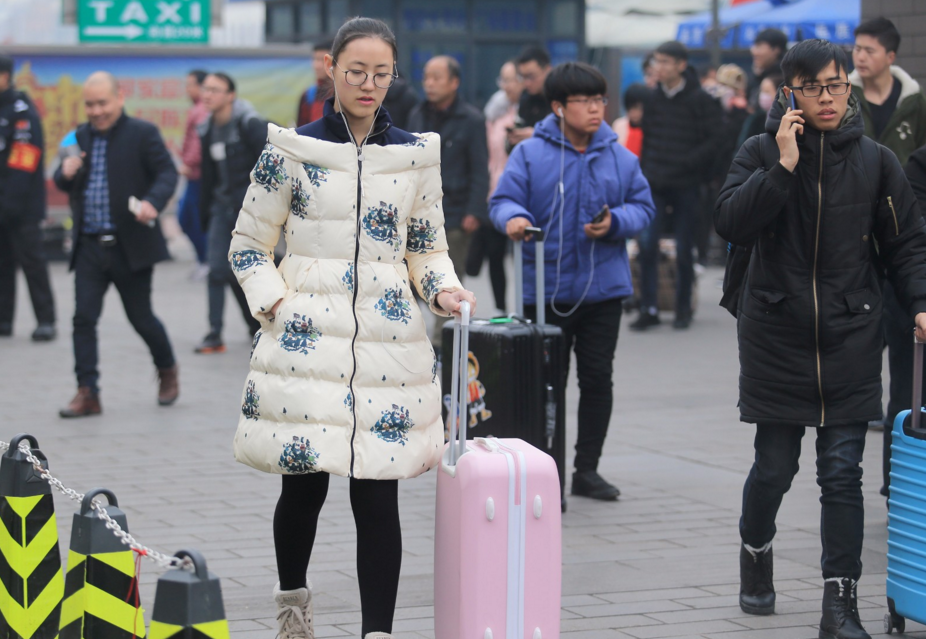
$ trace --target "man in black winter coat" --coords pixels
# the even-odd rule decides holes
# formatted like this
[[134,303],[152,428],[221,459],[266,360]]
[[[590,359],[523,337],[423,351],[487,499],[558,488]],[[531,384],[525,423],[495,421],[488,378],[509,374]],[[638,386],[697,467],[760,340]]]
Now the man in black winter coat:
[[645,330],[659,324],[657,301],[658,286],[659,240],[667,220],[667,208],[671,207],[675,228],[677,259],[676,306],[675,328],[687,329],[692,317],[691,294],[694,278],[694,249],[699,223],[700,186],[710,178],[721,143],[722,131],[722,109],[719,103],[701,88],[697,74],[688,64],[688,51],[681,43],[673,41],[660,45],[653,55],[660,82],[644,105],[641,168],[650,185],[656,209],[656,220],[639,236],[641,276],[641,311],[639,317],[630,327],[635,330]]
[[[807,40],[790,49],[782,63],[786,82],[768,116],[767,133],[749,139],[737,155],[717,203],[715,222],[719,235],[738,246],[754,246],[737,311],[741,373],[739,406],[742,421],[756,424],[755,462],[745,483],[740,527],[741,609],[752,614],[773,614],[772,551],[776,513],[798,467],[802,438],[808,426],[816,428],[817,480],[821,487],[824,596],[820,638],[867,639],[857,612],[856,583],[860,577],[864,516],[860,468],[868,422],[880,416],[882,346],[880,268],[883,264],[920,338],[926,337],[926,231],[911,188],[894,154],[866,137],[857,99],[849,91],[846,56],[841,48],[823,40]],[[787,106],[792,95],[798,109]]]
[[97,327],[105,294],[110,284],[114,284],[119,293],[129,321],[146,343],[152,355],[160,380],[158,399],[159,405],[171,405],[179,395],[178,370],[167,332],[151,309],[151,288],[154,264],[170,258],[158,221],[158,214],[166,206],[176,187],[178,173],[158,129],[149,122],[129,117],[123,112],[124,96],[115,78],[105,71],[91,74],[84,86],[83,97],[89,122],[80,125],[76,132],[80,155],[65,158],[53,177],[58,188],[69,194],[74,220],[71,268],[75,273],[75,307],[73,336],[78,393],[60,415],[66,418],[100,414]]
[[488,221],[487,203],[489,178],[487,141],[485,119],[481,111],[463,101],[458,94],[461,72],[459,62],[448,56],[437,56],[426,63],[424,87],[428,100],[414,109],[409,118],[409,130],[413,132],[437,132],[441,137],[441,156],[445,226],[450,257],[461,282],[465,276],[465,263],[472,234]]
[[267,137],[267,124],[248,101],[237,98],[235,81],[225,73],[208,74],[203,83],[203,103],[211,114],[198,128],[203,153],[200,210],[203,229],[207,232],[209,273],[207,283],[209,332],[195,351],[200,354],[223,353],[226,348],[222,337],[226,288],[231,287],[251,336],[259,330],[259,323],[252,317],[244,293],[236,279],[228,261],[228,253],[237,218],[250,182],[250,174],[261,154]]
[[12,335],[16,293],[16,266],[21,266],[26,279],[38,325],[32,335],[33,341],[49,341],[56,337],[54,302],[44,253],[41,225],[46,213],[43,130],[37,109],[26,94],[15,89],[12,82],[13,60],[6,56],[0,56],[0,337]]

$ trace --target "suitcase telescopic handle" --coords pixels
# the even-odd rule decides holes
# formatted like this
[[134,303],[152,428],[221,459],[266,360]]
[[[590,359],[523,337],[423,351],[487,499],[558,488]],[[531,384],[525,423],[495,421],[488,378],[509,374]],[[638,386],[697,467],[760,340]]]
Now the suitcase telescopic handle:
[[914,332],[913,394],[912,392],[913,402],[911,417],[911,426],[914,431],[920,429],[921,419],[922,395],[923,367],[923,356],[924,342],[918,339]]
[[450,431],[449,466],[455,466],[458,459],[465,451],[467,432],[468,392],[468,371],[469,329],[471,309],[469,302],[462,301],[460,311],[460,316],[454,319],[453,333],[451,403],[449,415],[450,423]]
[[[541,325],[545,324],[545,313],[544,294],[545,290],[544,267],[544,245],[545,235],[543,230],[537,227],[526,227],[525,232],[533,236],[536,247],[535,251],[536,261],[536,271],[535,302],[537,311],[536,320],[537,324]],[[515,241],[514,247],[515,283],[516,313],[517,317],[524,317],[524,284],[523,261],[523,241]]]

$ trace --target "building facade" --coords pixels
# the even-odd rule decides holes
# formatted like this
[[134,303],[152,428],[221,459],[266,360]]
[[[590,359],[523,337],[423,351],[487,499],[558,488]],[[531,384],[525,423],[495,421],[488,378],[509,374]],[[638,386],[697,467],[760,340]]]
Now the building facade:
[[517,55],[526,44],[543,44],[550,52],[554,63],[584,58],[585,0],[266,0],[266,39],[268,43],[312,43],[332,38],[342,23],[350,17],[360,15],[382,19],[393,28],[399,43],[399,73],[410,79],[417,92],[421,94],[422,69],[427,60],[436,55],[451,55],[463,66],[462,93],[468,101],[481,105],[497,90],[496,80],[501,64]]

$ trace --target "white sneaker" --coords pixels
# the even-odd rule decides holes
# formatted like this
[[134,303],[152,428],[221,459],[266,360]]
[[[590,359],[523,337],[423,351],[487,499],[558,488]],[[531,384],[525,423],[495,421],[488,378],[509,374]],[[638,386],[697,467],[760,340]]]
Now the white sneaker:
[[379,632],[372,632],[374,633],[369,633],[365,635],[364,639],[393,639],[392,635],[387,633]]
[[311,589],[311,584],[307,582],[307,587],[294,590],[281,591],[279,582],[274,586],[273,593],[274,599],[278,606],[277,619],[279,626],[278,639],[315,639],[313,623],[313,613]]

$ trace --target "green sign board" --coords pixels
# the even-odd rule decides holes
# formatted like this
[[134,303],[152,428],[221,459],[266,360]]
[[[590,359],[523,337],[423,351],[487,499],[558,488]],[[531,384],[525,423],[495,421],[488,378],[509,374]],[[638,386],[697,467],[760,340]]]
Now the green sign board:
[[176,44],[207,44],[209,39],[210,11],[210,0],[78,0],[78,15],[79,35],[81,43],[143,43]]

